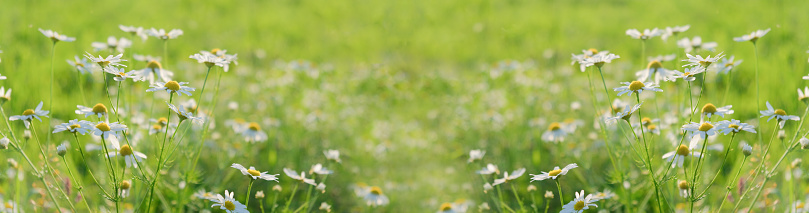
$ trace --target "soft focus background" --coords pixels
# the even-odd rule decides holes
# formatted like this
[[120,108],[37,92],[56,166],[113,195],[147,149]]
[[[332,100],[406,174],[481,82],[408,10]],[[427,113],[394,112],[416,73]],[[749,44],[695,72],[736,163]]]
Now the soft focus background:
[[[279,175],[283,189],[278,201],[282,207],[295,183],[281,172],[284,167],[307,171],[312,164],[327,162],[321,151],[334,148],[342,152],[343,162],[327,164],[335,173],[326,180],[327,191],[318,201],[332,203],[334,212],[434,212],[445,202],[471,201],[470,213],[483,201],[493,205],[489,192],[484,194],[480,175],[473,173],[484,164],[467,162],[470,149],[487,150],[483,163],[496,163],[503,172],[525,167],[528,173],[513,183],[527,204],[533,194],[540,210],[545,206],[544,190],[557,191],[551,181],[533,182],[538,191],[526,192],[530,175],[572,163],[580,164],[562,182],[567,202],[575,191],[617,191],[620,184],[609,181],[613,170],[597,133],[586,74],[570,64],[570,54],[589,48],[609,51],[622,57],[604,67],[607,88],[619,87],[618,82],[634,80],[634,72],[645,68],[640,42],[625,35],[627,29],[661,28],[690,24],[692,28],[678,38],[701,36],[704,41],[718,41],[717,52],[700,52],[705,55],[721,52],[745,60],[735,71],[727,101],[737,112],[729,117],[758,125],[756,108],[767,101],[799,117],[804,107],[794,90],[806,84],[798,77],[806,75],[809,22],[809,2],[729,0],[715,1],[531,1],[527,0],[365,1],[282,0],[268,1],[3,1],[0,11],[0,73],[7,77],[0,85],[13,89],[12,100],[3,106],[10,116],[48,100],[51,42],[36,29],[50,29],[78,39],[74,42],[58,42],[55,53],[55,94],[51,124],[82,117],[73,113],[75,106],[107,103],[100,74],[83,76],[88,102],[81,101],[75,70],[64,61],[93,51],[90,44],[110,36],[130,38],[118,28],[118,24],[184,30],[184,35],[168,42],[168,56],[164,57],[162,40],[133,38],[134,46],[123,54],[126,60],[133,54],[163,56],[164,68],[175,72],[174,78],[200,90],[206,67],[187,57],[202,50],[220,48],[239,55],[239,64],[223,75],[212,135],[202,152],[200,181],[188,184],[189,194],[175,194],[176,188],[162,187],[171,209],[178,195],[187,200],[198,188],[221,194],[225,189],[236,190],[237,199],[242,200],[249,181],[229,165],[234,162]],[[124,96],[132,111],[147,112],[154,102],[159,116],[168,112],[162,94],[146,93],[147,84],[125,85]],[[642,209],[654,202],[648,202],[645,170],[632,160],[627,147],[623,147],[621,163],[632,184],[633,198]],[[258,122],[271,138],[266,143],[246,144],[224,123],[236,119]],[[581,120],[582,127],[562,144],[544,143],[539,138],[550,123],[568,119]],[[766,27],[773,30],[758,42],[762,103],[755,103],[753,44],[736,42],[731,39]],[[351,189],[358,184],[379,186],[390,199],[390,205],[372,210]],[[681,110],[688,103],[675,101],[684,84],[663,83],[664,92],[657,97],[658,114]],[[178,153],[161,181],[176,186],[182,182],[192,151]],[[674,38],[664,41],[657,37],[646,42],[646,56],[673,54],[686,57]],[[724,97],[725,79],[709,73],[704,100],[718,102]],[[0,196],[12,200],[18,183],[8,175],[0,177]],[[93,206],[104,203],[89,178],[82,182]],[[264,181],[255,183],[252,191],[265,190],[267,207],[276,193],[270,190],[277,183]],[[722,197],[725,182],[722,178],[702,205],[716,204]],[[661,164],[660,155],[673,149],[666,137],[659,137],[654,164]],[[136,182],[129,208],[136,208],[146,190],[145,183]],[[148,165],[155,165],[154,139],[145,137],[141,150],[149,156]],[[681,209],[682,200],[670,181],[666,192],[673,209]],[[209,210],[210,202],[191,199],[186,211]],[[22,191],[23,207],[43,197],[33,191]],[[55,134],[48,150],[53,154],[57,143],[73,139],[68,134]],[[599,202],[600,210],[621,211],[620,201]],[[782,207],[791,204],[788,195],[769,195],[770,202],[780,200]],[[717,171],[723,153],[717,152],[707,171]],[[12,158],[27,167],[16,153],[5,149],[0,159]],[[726,172],[736,171],[741,155],[730,158]],[[806,178],[801,177],[794,195],[802,199]],[[600,82],[594,77],[599,102],[606,101]],[[214,96],[211,77],[203,99],[207,102]],[[761,125],[765,141],[772,132],[772,122]],[[28,173],[23,182],[27,186],[41,183]],[[754,133],[737,137],[754,145]],[[506,199],[516,208],[509,188],[504,188]],[[551,212],[561,210],[557,200],[550,200]],[[12,122],[18,135],[22,135],[22,122]],[[146,63],[134,62],[129,69],[142,69]],[[53,163],[58,171],[65,173],[63,163]],[[785,178],[776,175],[771,183],[780,184]],[[790,136],[798,122],[786,125]],[[29,156],[38,156],[36,148],[28,147]],[[675,61],[664,67],[681,70]],[[784,149],[779,145],[772,151],[780,156]],[[182,143],[198,144],[195,136]],[[261,211],[252,200],[250,211]],[[14,170],[4,163],[1,170]],[[645,112],[655,111],[651,103]],[[625,142],[616,136],[614,143]]]

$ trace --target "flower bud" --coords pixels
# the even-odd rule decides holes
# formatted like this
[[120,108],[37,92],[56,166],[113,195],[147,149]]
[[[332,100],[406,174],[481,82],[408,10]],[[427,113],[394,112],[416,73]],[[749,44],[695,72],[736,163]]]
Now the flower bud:
[[26,141],[27,140],[31,139],[32,135],[31,136],[31,131],[29,130],[24,130],[24,134],[23,137]]
[[57,147],[57,153],[59,156],[63,156],[67,153],[67,149],[66,144],[62,144]]
[[799,141],[801,145],[801,148],[804,149],[809,149],[809,139],[808,139],[804,137],[805,138],[801,138]]
[[778,139],[783,140],[786,138],[785,130],[779,130],[778,133]]
[[280,185],[276,185],[271,188],[273,189],[271,190],[280,192],[282,191],[282,187]]
[[752,148],[749,144],[745,143],[743,143],[742,148],[742,153],[746,156],[750,156],[752,153]]
[[554,198],[554,194],[550,191],[546,191],[544,195],[545,198],[548,199],[552,199]]
[[529,185],[527,188],[528,193],[529,192],[538,190],[537,189],[537,187],[533,185]]
[[257,191],[255,194],[255,198],[258,199],[263,199],[265,196],[263,190],[261,191]]
[[0,149],[7,149],[10,142],[10,141],[7,137],[3,137],[5,138],[0,139]]

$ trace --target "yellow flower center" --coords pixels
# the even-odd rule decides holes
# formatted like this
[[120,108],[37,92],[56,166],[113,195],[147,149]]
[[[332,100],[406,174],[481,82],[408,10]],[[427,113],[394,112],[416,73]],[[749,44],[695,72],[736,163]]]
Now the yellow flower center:
[[236,209],[235,203],[234,205],[231,201],[225,201],[224,203],[224,207],[229,210],[232,211]]
[[632,81],[629,86],[629,90],[633,91],[637,91],[642,89],[642,88],[646,86],[641,82],[639,81]]
[[706,68],[710,66],[713,62],[707,61],[700,61],[699,64]]
[[716,106],[710,103],[706,103],[702,109],[702,113],[708,114],[709,113],[716,113],[717,111],[717,110]]
[[69,128],[72,129],[76,129],[82,127],[78,124],[72,124],[74,125],[70,125]]
[[685,77],[690,77],[693,75],[689,72],[684,72],[683,75]]
[[650,119],[652,118],[646,117],[642,118],[641,120],[643,124],[651,123],[652,120]]
[[127,180],[125,180],[121,182],[120,187],[121,189],[125,190],[130,188],[131,186],[131,182]]
[[8,209],[14,209],[14,207],[12,203],[8,202],[4,204],[5,208]]
[[259,125],[255,122],[251,122],[250,124],[249,122],[248,128],[251,130],[255,131],[259,131],[261,129]]
[[562,171],[561,169],[556,169],[554,170],[553,170],[548,173],[550,177],[551,176],[555,176],[559,175]]
[[162,65],[157,61],[155,60],[151,60],[146,64],[147,68],[152,69],[162,69]]
[[441,211],[447,211],[452,209],[452,205],[449,203],[443,203],[442,205],[441,203],[440,210]]
[[698,130],[703,132],[706,131],[711,130],[714,126],[712,124],[705,122],[707,123],[703,123],[700,125]]
[[381,195],[382,193],[382,192],[381,188],[374,186],[370,188],[370,193],[377,195]]
[[652,124],[647,127],[649,130],[656,130],[657,126],[656,128],[656,125]]
[[598,50],[594,48],[591,48],[587,50],[589,51],[593,54],[597,54],[599,51]]
[[662,68],[662,64],[661,62],[657,60],[655,60],[651,61],[647,66],[647,69],[658,69]]
[[180,86],[178,82],[176,81],[169,81],[163,86],[172,91],[178,91],[180,90]]
[[738,125],[734,124],[730,124],[729,127],[734,129],[738,129],[741,127]]
[[723,66],[727,67],[731,67],[735,64],[733,63],[727,63]]
[[220,51],[222,50],[218,48],[215,48],[210,51],[210,52],[215,55]]
[[677,155],[686,156],[690,155],[690,151],[686,145],[680,145],[676,151]]
[[259,176],[262,174],[258,171],[253,169],[248,169],[247,171],[250,175],[255,176]]
[[681,189],[688,189],[688,182],[684,180],[682,180],[678,182],[678,187]]
[[158,130],[162,129],[163,126],[159,124],[156,124],[152,126],[153,129]]
[[787,115],[785,111],[781,109],[776,109],[774,113],[774,114],[783,116]]
[[584,201],[579,201],[575,204],[574,205],[574,210],[579,211],[583,209],[584,209],[585,205]]
[[158,118],[157,123],[162,126],[165,126],[168,121],[167,118],[163,117],[159,117],[161,118]]
[[104,67],[106,67],[112,62],[108,61],[101,61],[96,63],[103,68]]
[[107,109],[106,106],[100,103],[97,104],[92,107],[92,112],[97,113],[107,113]]
[[559,123],[555,122],[553,122],[553,124],[552,122],[548,128],[548,130],[553,131],[561,129],[561,127]]
[[133,154],[133,151],[129,145],[124,145],[120,148],[119,153],[122,156],[128,156]]
[[111,130],[110,126],[106,123],[100,123],[95,126],[95,127],[100,130],[106,132],[106,131],[110,131]]
[[24,111],[23,114],[25,116],[31,115],[35,114],[35,111],[31,109],[28,109]]

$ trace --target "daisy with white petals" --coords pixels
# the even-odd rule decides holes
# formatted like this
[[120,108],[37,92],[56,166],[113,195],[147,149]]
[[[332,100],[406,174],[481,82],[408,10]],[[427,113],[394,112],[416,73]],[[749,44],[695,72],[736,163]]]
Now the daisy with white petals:
[[738,133],[742,131],[746,131],[752,133],[756,133],[755,127],[752,125],[746,123],[742,123],[741,121],[733,119],[729,120],[724,120],[717,122],[717,127],[716,127],[722,134],[726,135],[732,133]]
[[82,58],[76,55],[75,57],[74,55],[74,60],[67,60],[65,61],[77,70],[82,74],[91,73],[93,70],[93,64],[90,64],[88,60],[86,58]]
[[209,68],[216,66],[222,67],[224,68],[227,64],[225,60],[215,55],[208,53],[198,53],[193,55],[189,56],[189,58],[194,59],[198,61],[198,63],[204,64]]
[[669,73],[670,75],[665,79],[668,81],[676,82],[677,79],[682,79],[689,82],[695,81],[696,79],[695,75],[705,72],[707,70],[703,67],[698,67],[693,67],[685,68],[683,72],[681,72],[677,70],[673,70]]
[[731,109],[733,105],[728,105],[723,107],[719,107],[719,108],[714,105],[710,103],[706,103],[708,104],[705,104],[701,111],[703,116],[707,116],[706,117],[711,119],[712,115],[717,115],[723,117],[723,119],[726,114],[733,114],[734,110]]
[[645,40],[649,39],[653,37],[659,36],[664,32],[656,28],[652,29],[644,29],[642,32],[636,29],[630,29],[625,32],[626,34],[627,35],[634,39],[638,39]]
[[575,192],[576,197],[575,199],[566,204],[562,207],[563,209],[559,213],[579,213],[589,209],[592,207],[598,207],[594,203],[598,200],[594,200],[592,194],[585,196],[584,190],[581,190],[581,192]]
[[682,130],[686,131],[691,132],[691,135],[687,138],[691,138],[698,135],[703,139],[705,139],[709,136],[713,136],[717,133],[717,129],[713,127],[715,126],[709,121],[705,121],[701,123],[699,123],[691,122],[691,123],[683,125]]
[[178,107],[174,105],[167,102],[166,102],[171,110],[177,114],[181,122],[186,120],[190,120],[192,122],[197,124],[201,124],[203,122],[201,117],[195,117],[192,113],[187,110],[187,107],[183,107],[183,104]]
[[173,30],[167,32],[163,29],[158,29],[152,28],[146,31],[146,33],[150,36],[158,38],[163,40],[174,39],[175,39],[181,35],[183,35],[183,31],[178,29],[171,29]]
[[67,122],[69,123],[63,123],[55,126],[54,129],[53,133],[56,133],[66,131],[74,134],[78,133],[83,135],[87,133],[92,129],[93,125],[90,121],[74,119],[69,121]]
[[119,82],[124,81],[127,79],[131,79],[134,81],[142,81],[143,79],[142,77],[138,76],[138,72],[136,71],[132,71],[126,72],[124,68],[110,67],[106,67],[102,69],[102,70],[107,73],[114,75],[113,79]]
[[278,178],[277,177],[279,174],[270,175],[272,174],[266,174],[269,172],[261,172],[257,170],[253,167],[246,168],[240,164],[234,163],[231,166],[231,167],[239,170],[244,175],[248,176],[254,180],[257,179],[261,179],[270,181],[274,181],[278,182]]
[[520,177],[524,174],[526,170],[525,168],[520,168],[522,169],[518,169],[511,172],[513,173],[509,174],[508,172],[504,172],[504,174],[503,178],[495,179],[493,183],[491,184],[494,186],[501,184],[506,183],[512,180],[514,180]]
[[768,122],[774,118],[776,118],[779,123],[780,128],[783,128],[784,124],[787,120],[794,120],[796,121],[801,119],[797,116],[793,115],[787,115],[787,113],[782,109],[774,109],[768,101],[766,102],[767,108],[767,110],[759,111],[762,115],[759,117],[769,117],[767,120]]
[[690,27],[690,25],[686,25],[682,26],[667,27],[662,31],[664,31],[661,35],[661,39],[664,41],[666,41],[669,37],[674,36],[676,36],[683,32],[687,31]]
[[609,124],[613,124],[618,121],[621,120],[625,120],[628,122],[631,117],[632,114],[638,110],[641,106],[643,102],[642,102],[630,107],[623,107],[623,110],[617,113],[615,116],[606,118],[607,123]]
[[672,162],[671,165],[672,168],[678,167],[682,167],[686,157],[694,157],[699,158],[701,155],[701,153],[696,151],[699,140],[691,140],[690,144],[687,147],[685,144],[681,144],[675,151],[669,152],[663,155],[662,158],[668,160],[666,161]]
[[552,179],[556,180],[559,177],[568,173],[571,169],[579,167],[574,163],[568,165],[561,169],[557,166],[552,170],[548,172],[541,172],[543,173],[537,175],[531,174],[533,177],[531,178],[531,182],[536,181],[540,181],[548,179]]
[[471,163],[482,159],[486,152],[487,151],[479,150],[471,150],[469,154],[469,158],[468,163]]
[[109,140],[110,143],[115,151],[107,154],[108,157],[114,157],[119,156],[124,157],[125,162],[127,167],[131,167],[138,168],[138,162],[140,162],[147,158],[147,156],[141,152],[135,151],[127,143],[121,146],[117,140]]
[[712,64],[716,62],[720,59],[724,57],[723,52],[719,53],[713,57],[709,56],[703,58],[702,56],[698,55],[693,55],[686,53],[687,59],[682,60],[682,61],[686,62],[690,62],[688,64],[681,66],[683,67],[687,67],[700,66],[707,69]]
[[166,82],[170,81],[174,74],[172,71],[166,70],[162,68],[162,64],[159,62],[159,58],[151,58],[147,56],[143,59],[146,60],[147,64],[145,68],[139,70],[135,70],[138,74],[140,76],[145,80],[148,80],[152,85],[156,81],[161,81]]
[[735,56],[731,56],[728,58],[723,58],[721,62],[714,64],[714,66],[717,72],[720,73],[726,74],[739,65],[744,61],[742,60],[735,60]]
[[620,58],[620,56],[614,54],[603,52],[605,53],[602,53],[596,54],[590,57],[585,59],[583,62],[584,67],[588,67],[595,66],[599,68],[601,68],[604,64],[609,63],[613,60]]
[[749,41],[755,43],[757,42],[757,40],[767,34],[770,30],[770,28],[763,30],[757,30],[746,35],[744,35],[740,37],[736,37],[735,36],[734,41],[739,42]]
[[657,89],[658,85],[652,82],[648,82],[644,83],[639,81],[634,81],[630,82],[620,82],[625,86],[614,88],[614,91],[617,91],[619,96],[626,94],[630,95],[634,94],[638,94],[638,95],[645,90],[658,92],[662,92],[662,90],[658,88]]
[[99,103],[95,105],[92,108],[81,105],[77,105],[78,110],[75,110],[75,113],[80,115],[84,115],[86,117],[85,118],[89,116],[97,116],[98,119],[102,118],[107,115],[108,111],[107,107],[103,104]]
[[685,52],[689,53],[693,51],[694,52],[702,50],[715,51],[715,48],[719,45],[715,42],[702,42],[702,41],[701,37],[697,36],[696,36],[691,39],[687,38],[684,38],[678,41],[677,40],[677,45],[685,50]]
[[91,61],[98,64],[101,68],[105,68],[109,66],[123,67],[127,67],[119,62],[123,62],[128,60],[122,59],[123,55],[123,54],[114,55],[110,55],[105,58],[100,55],[96,57],[89,53],[86,53],[85,57],[89,59]]
[[[798,100],[802,102],[807,103],[809,104],[809,87],[805,87],[802,91],[800,88],[797,89],[798,93]],[[0,92],[1,93],[3,92]]]
[[120,124],[118,122],[110,123],[109,123],[102,121],[96,124],[92,130],[94,135],[103,137],[101,138],[103,139],[107,139],[111,135],[115,136],[119,136],[118,132],[124,131],[128,128],[127,127],[126,125]]
[[76,40],[75,39],[74,37],[68,37],[65,35],[63,35],[51,30],[44,30],[40,28],[38,30],[45,36],[49,38],[55,43],[59,41],[71,42]]
[[289,177],[295,180],[298,180],[299,182],[309,184],[313,186],[316,186],[315,180],[313,179],[306,178],[305,173],[306,172],[301,172],[300,175],[297,173],[297,171],[286,168],[284,168],[284,173]]
[[10,115],[9,120],[13,121],[16,120],[22,120],[27,128],[30,128],[30,122],[35,118],[41,122],[42,121],[40,117],[48,117],[48,115],[49,111],[46,111],[42,110],[43,102],[40,102],[35,109],[27,109],[21,114],[23,115],[17,115],[11,116]]
[[497,166],[493,164],[489,163],[491,164],[487,164],[485,167],[478,171],[475,172],[478,174],[488,175],[493,174],[499,174],[500,172]]
[[226,189],[224,197],[218,194],[212,199],[209,200],[215,203],[210,207],[219,207],[220,210],[224,210],[228,213],[249,213],[246,206],[238,201],[234,199],[234,193],[227,190]]
[[664,68],[661,61],[657,60],[652,60],[647,66],[647,68],[643,70],[637,71],[635,74],[638,79],[638,81],[643,82],[650,80],[654,80],[652,81],[658,85],[661,80],[665,80],[666,77],[670,75],[671,70]]
[[147,40],[148,36],[143,28],[144,27],[137,27],[131,26],[119,25],[119,29],[120,29],[125,32],[131,34],[129,35],[140,37],[143,41]]
[[111,51],[123,53],[125,49],[131,47],[132,43],[131,41],[127,39],[122,37],[118,39],[117,39],[113,36],[109,36],[105,44],[105,42],[95,42],[91,43],[91,45],[94,49],[96,51],[109,50]]
[[180,96],[184,94],[188,96],[192,96],[191,92],[195,91],[195,89],[184,85],[188,84],[188,82],[187,82],[168,81],[170,82],[157,82],[149,86],[153,88],[151,88],[146,90],[148,92],[161,91],[165,91],[169,93],[170,94],[175,93]]
[[341,163],[340,154],[339,150],[327,150],[323,152],[327,160],[336,161],[334,162]]

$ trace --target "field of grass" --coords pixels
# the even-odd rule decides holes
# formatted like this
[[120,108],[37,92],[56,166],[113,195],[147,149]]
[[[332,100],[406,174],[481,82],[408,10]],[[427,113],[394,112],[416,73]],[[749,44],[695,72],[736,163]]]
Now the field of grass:
[[[789,0],[765,1],[600,1],[456,0],[434,1],[162,1],[4,1],[0,14],[0,63],[1,87],[14,90],[9,97],[1,97],[0,146],[0,172],[0,212],[230,212],[229,208],[260,212],[578,212],[576,191],[597,197],[585,212],[809,212],[809,186],[802,140],[809,128],[803,125],[809,99],[800,98],[796,90],[804,88],[809,44],[809,2]],[[725,55],[692,81],[659,81],[659,90],[621,96],[613,89],[638,79],[634,73],[656,67],[650,57],[672,54],[674,58],[660,63],[663,69],[684,71],[686,54],[705,56]],[[93,49],[92,42],[105,42],[109,36],[132,40],[131,46],[123,49],[123,72],[157,67],[175,74],[151,86],[149,81],[114,80],[110,65],[86,62],[87,74],[65,60],[122,54],[117,49]],[[683,129],[689,123],[714,131],[731,118],[753,126],[755,132],[719,133],[704,140]],[[607,51],[621,58],[590,66],[583,73],[570,56],[592,48],[605,56]],[[628,37],[626,30],[661,28],[689,25],[689,29],[664,41],[659,35],[645,40]],[[151,35],[144,39],[119,29],[119,25],[183,31],[183,35],[165,40]],[[683,145],[704,155],[687,155],[684,165],[672,168],[664,156]],[[700,49],[687,52],[676,41],[696,36],[719,45],[713,50]],[[212,62],[237,53],[227,72],[221,67],[188,58],[203,51],[213,52]],[[801,120],[787,120],[781,129],[777,119],[759,118],[767,103]],[[60,124],[82,119],[89,134],[53,132]],[[30,128],[9,116],[28,115],[41,101],[48,117],[32,118]],[[172,84],[168,81],[187,82],[191,95],[147,90]],[[733,113],[707,118],[702,109],[708,102],[718,107],[732,105]],[[538,180],[538,175],[575,162],[578,166],[554,179]],[[107,158],[104,151],[132,157],[132,149],[147,156],[131,168],[121,156]],[[104,139],[92,134],[117,121],[127,127]],[[626,119],[606,119],[639,101],[644,103]],[[77,105],[92,107],[103,104],[102,116],[77,114]],[[733,40],[760,29],[772,29],[754,42]],[[526,173],[490,188],[484,187],[523,167]],[[75,41],[52,41],[40,29],[75,37]],[[718,71],[731,56],[740,63],[727,73]],[[285,173],[287,168],[315,181],[312,186]],[[314,164],[321,164],[333,174],[312,174]],[[498,166],[494,174],[478,174],[488,163]],[[192,113],[180,116],[169,108],[168,102]],[[327,150],[339,150],[339,163],[323,154]],[[226,195],[224,191],[234,192],[234,199],[219,200],[209,195]],[[136,60],[136,54],[160,58],[153,62]],[[267,172],[269,180],[252,178],[255,171]],[[750,144],[752,152],[745,156],[740,144]],[[472,150],[486,151],[482,158],[473,158]],[[234,163],[256,170],[241,172]],[[548,139],[549,133],[565,137]]]

